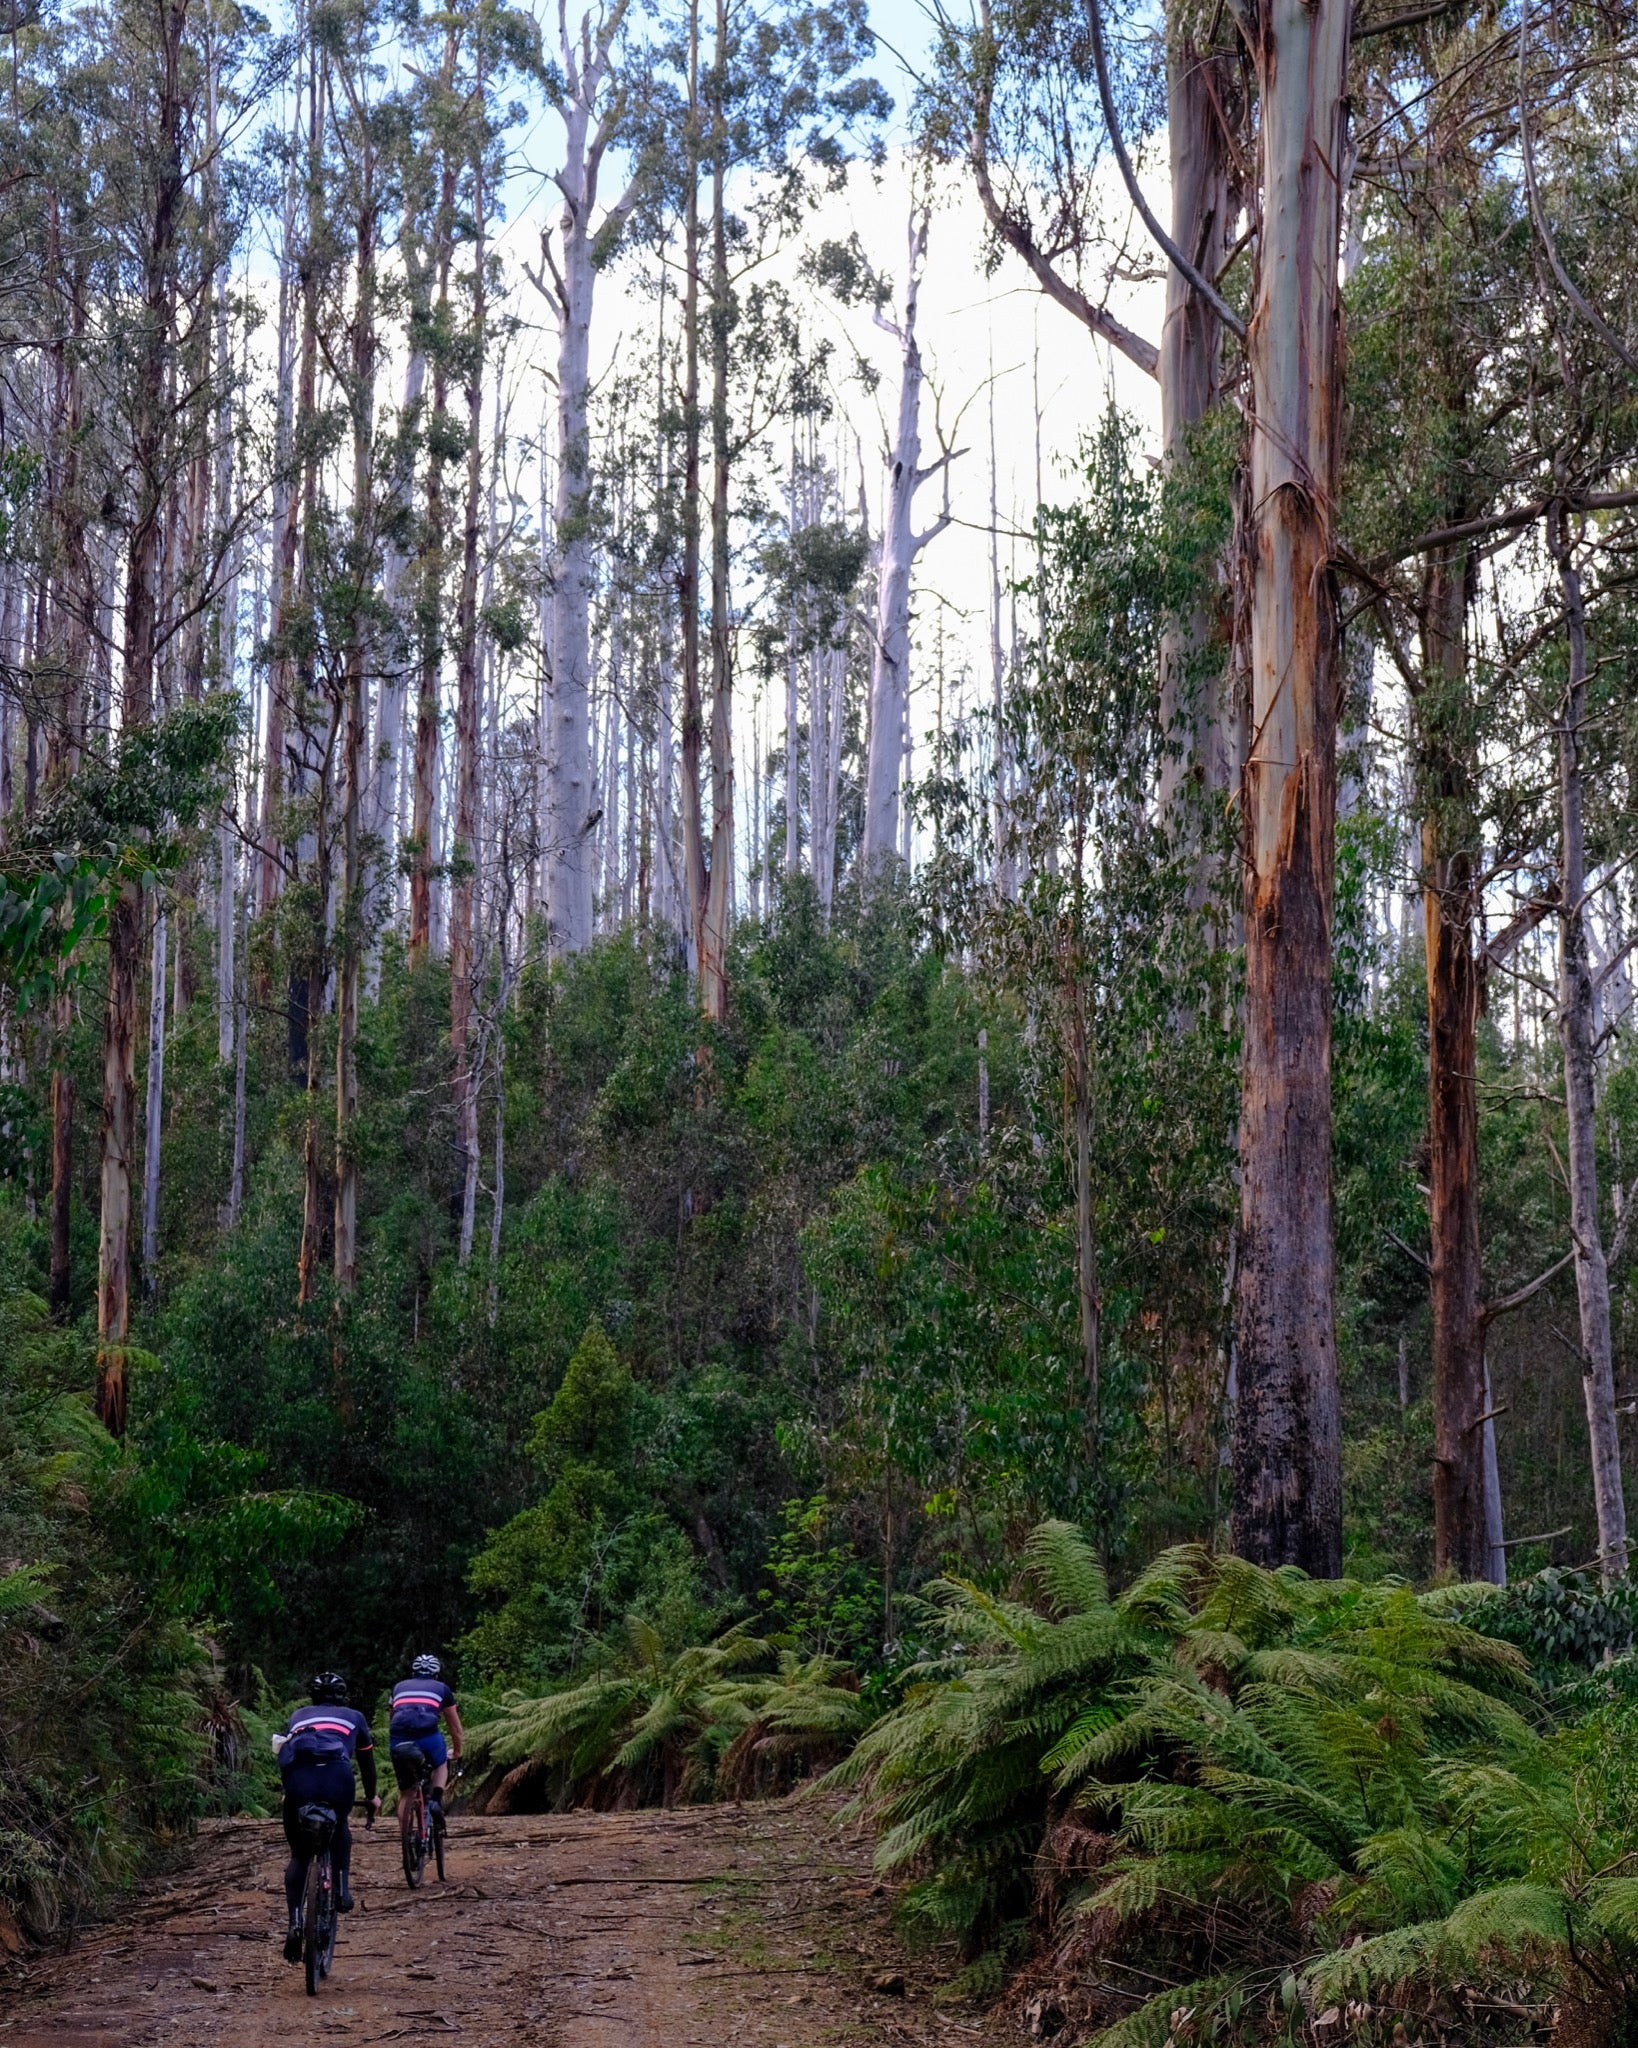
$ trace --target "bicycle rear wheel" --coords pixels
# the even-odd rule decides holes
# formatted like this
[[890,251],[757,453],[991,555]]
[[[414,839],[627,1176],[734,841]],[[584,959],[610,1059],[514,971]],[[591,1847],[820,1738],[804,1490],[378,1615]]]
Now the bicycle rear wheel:
[[399,1811],[403,1867],[408,1886],[412,1889],[418,1888],[421,1880],[425,1854],[424,1824],[424,1794],[418,1786],[401,1794]]
[[320,1903],[320,1941],[319,1966],[321,1978],[327,1978],[332,1967],[336,1944],[338,1924],[334,1863],[327,1854]]
[[324,1935],[323,1920],[325,1899],[324,1868],[328,1863],[329,1852],[326,1848],[314,1855],[309,1862],[305,1885],[303,1907],[303,1957],[305,1986],[308,1996],[315,1996],[327,1968],[328,1960],[323,1954]]

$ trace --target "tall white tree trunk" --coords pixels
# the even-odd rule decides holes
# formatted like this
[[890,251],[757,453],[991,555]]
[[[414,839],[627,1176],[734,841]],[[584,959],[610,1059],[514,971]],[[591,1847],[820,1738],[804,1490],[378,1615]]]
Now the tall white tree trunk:
[[[216,970],[219,1060],[225,1064],[233,1058],[235,1025],[236,841],[232,799],[224,805],[219,827],[216,891]],[[215,373],[217,382],[214,461],[214,521],[219,544],[228,535],[233,519],[232,354],[230,344],[227,264],[218,263],[213,288]],[[235,680],[238,599],[241,551],[237,537],[231,542],[228,571],[216,619],[215,680],[217,687],[231,690]],[[207,181],[213,222],[220,233],[220,178],[216,148],[218,136],[219,51],[212,23],[207,74],[207,136],[212,159]]]
[[913,524],[914,499],[919,486],[949,462],[946,454],[929,467],[922,467],[920,421],[924,370],[917,334],[919,284],[928,238],[929,208],[919,201],[912,210],[908,233],[908,257],[902,313],[896,322],[883,321],[901,344],[901,375],[894,441],[889,453],[888,494],[879,561],[876,633],[872,659],[865,815],[861,859],[864,884],[901,856],[901,808],[909,714],[911,593],[914,564],[919,553],[950,521],[947,507],[930,527],[918,533]]
[[572,953],[590,944],[593,917],[590,606],[595,557],[588,527],[592,487],[589,423],[589,342],[594,282],[584,207],[586,111],[577,107],[570,123],[570,148],[560,180],[565,189],[557,378],[558,457],[555,520],[557,542],[552,607],[551,747],[549,753],[547,904],[553,949]]
[[1002,633],[1002,584],[999,549],[999,500],[992,348],[989,413],[990,519],[989,552],[990,584],[989,644],[993,731],[991,819],[994,848],[994,886],[1009,900],[1017,893],[1016,859],[1008,843],[1013,829],[1009,745],[1006,718],[1006,664]]
[[[407,508],[413,485],[413,440],[401,432],[404,453],[390,481],[386,523],[390,534],[383,561],[382,605],[393,621],[376,695],[376,713],[367,787],[366,828],[373,842],[368,859],[364,898],[365,935],[368,943],[366,986],[372,997],[379,991],[382,929],[395,905],[400,885],[398,848],[407,834],[408,808],[402,801],[405,722],[412,637],[411,621],[401,614],[413,555],[399,529],[399,515]],[[426,390],[426,352],[412,348],[406,364],[400,427],[419,412]]]
[[614,86],[612,55],[625,19],[628,0],[616,0],[599,16],[588,12],[575,32],[569,25],[566,0],[558,0],[558,42],[564,88],[558,108],[566,130],[563,157],[556,179],[561,198],[561,260],[542,242],[558,318],[556,536],[551,623],[552,675],[548,777],[546,889],[551,945],[559,952],[581,951],[592,939],[594,862],[590,713],[591,684],[590,603],[595,564],[589,525],[594,481],[589,431],[590,333],[596,276],[593,250],[599,238],[617,230],[636,201],[647,164],[639,168],[619,200],[598,217],[600,171],[626,111]]
[[1557,728],[1560,831],[1557,1022],[1564,1069],[1571,1223],[1580,1324],[1583,1378],[1602,1579],[1608,1585],[1626,1575],[1627,1535],[1613,1366],[1609,1277],[1600,1228],[1596,1132],[1596,1076],[1593,985],[1588,954],[1582,745],[1586,711],[1587,659],[1583,592],[1564,509],[1556,505],[1549,516],[1549,545],[1559,569],[1568,633],[1568,673]]

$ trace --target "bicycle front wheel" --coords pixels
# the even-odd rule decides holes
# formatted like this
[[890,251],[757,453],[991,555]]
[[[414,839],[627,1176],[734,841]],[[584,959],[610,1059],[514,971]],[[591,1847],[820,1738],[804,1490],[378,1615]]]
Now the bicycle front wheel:
[[441,1809],[435,1813],[432,1824],[432,1838],[438,1879],[443,1882],[446,1876],[445,1865],[445,1845],[446,1825]]

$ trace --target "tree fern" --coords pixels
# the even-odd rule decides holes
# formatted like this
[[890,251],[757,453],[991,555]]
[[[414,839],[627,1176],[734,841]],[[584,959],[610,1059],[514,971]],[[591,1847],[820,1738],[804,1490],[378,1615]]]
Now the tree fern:
[[540,1697],[506,1693],[495,1716],[473,1728],[468,1739],[474,1762],[487,1770],[480,1797],[494,1809],[539,1796],[554,1804],[662,1801],[707,1796],[721,1787],[735,1795],[784,1788],[795,1766],[828,1763],[857,1732],[863,1715],[850,1669],[834,1659],[797,1660],[740,1623],[709,1644],[670,1649],[650,1622],[630,1616],[621,1643],[582,1681]]
[[[1179,2007],[1198,2007],[1198,2029],[1267,2029],[1288,1997],[1313,2003],[1329,1982],[1315,1973],[1341,1955],[1349,1983],[1374,1982],[1372,1957],[1410,1978],[1434,1957],[1501,1955],[1507,1914],[1522,1927],[1524,1891],[1568,1837],[1527,1668],[1516,1650],[1479,1635],[1443,1600],[1422,1601],[1404,1586],[1315,1581],[1182,1545],[1160,1556],[1123,1594],[1113,1596],[1085,1538],[1059,1522],[1036,1531],[1009,1597],[953,1581],[934,1590],[943,1641],[910,1680],[902,1704],[870,1729],[834,1778],[878,1824],[877,1867],[911,1876],[906,1908],[982,1953],[1028,1916],[1041,1848],[1054,1813],[1077,1808],[1111,1845],[1073,1906],[1077,1963],[1106,1977],[1133,1964],[1178,1988],[1129,2013],[1115,1994],[1103,2048],[1166,2040]],[[1546,1907],[1538,1900],[1528,1939],[1540,1952]],[[1491,1892],[1497,1919],[1471,1905]]]

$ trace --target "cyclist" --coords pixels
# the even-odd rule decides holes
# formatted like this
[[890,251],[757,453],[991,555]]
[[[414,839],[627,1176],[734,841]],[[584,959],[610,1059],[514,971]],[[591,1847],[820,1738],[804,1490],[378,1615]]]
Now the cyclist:
[[435,1821],[441,1817],[442,1793],[448,1779],[451,1752],[438,1723],[446,1720],[455,1763],[460,1761],[464,1736],[452,1689],[443,1680],[440,1659],[426,1653],[413,1658],[409,1676],[394,1685],[391,1698],[389,1728],[389,1751],[401,1791],[413,1785],[420,1774],[422,1757],[431,1768],[429,1802]]
[[315,1674],[308,1686],[311,1703],[293,1710],[286,1733],[272,1738],[283,1782],[282,1820],[292,1854],[285,1875],[288,1916],[284,1955],[292,1963],[302,1960],[301,1903],[308,1861],[301,1848],[300,1809],[315,1803],[335,1811],[336,1825],[331,1847],[339,1912],[349,1912],[353,1904],[349,1886],[351,1843],[348,1816],[354,1801],[354,1758],[371,1812],[380,1811],[373,1741],[367,1718],[349,1705],[346,1680],[333,1670]]

